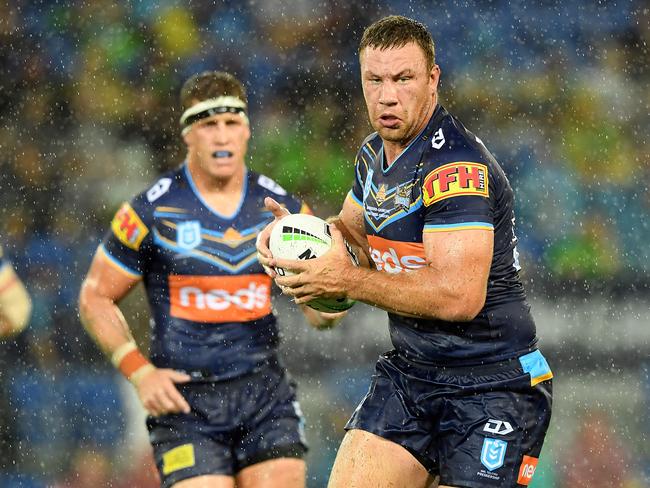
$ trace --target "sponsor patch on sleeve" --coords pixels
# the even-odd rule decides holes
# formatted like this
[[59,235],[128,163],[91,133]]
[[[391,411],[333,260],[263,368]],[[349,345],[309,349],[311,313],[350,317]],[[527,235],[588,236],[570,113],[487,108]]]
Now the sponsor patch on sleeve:
[[193,444],[185,444],[170,450],[163,454],[163,474],[167,475],[178,470],[194,466],[195,464],[195,456]]
[[423,202],[425,206],[429,206],[439,201],[449,198],[459,196],[474,196],[489,197],[489,192],[488,169],[486,165],[480,163],[466,162],[452,162],[439,167],[427,174],[423,182]]
[[522,462],[520,466],[519,471],[517,482],[519,485],[528,486],[534,475],[538,462],[538,458],[528,456],[524,455]]
[[137,251],[149,231],[135,211],[128,203],[124,203],[115,216],[111,224],[111,228],[114,234],[123,244],[132,249]]

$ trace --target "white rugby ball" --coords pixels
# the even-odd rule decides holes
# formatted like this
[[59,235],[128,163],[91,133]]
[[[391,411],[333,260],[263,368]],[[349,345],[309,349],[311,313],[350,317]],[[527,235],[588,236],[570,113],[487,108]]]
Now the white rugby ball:
[[[284,259],[300,260],[313,259],[321,256],[329,250],[332,243],[332,239],[328,223],[318,217],[307,214],[290,214],[278,221],[272,230],[269,242],[269,248],[274,257]],[[334,299],[318,298],[306,303],[313,309],[324,312],[333,313],[347,310],[353,306],[356,301],[345,298]],[[281,276],[289,276],[294,273],[276,266],[275,271]],[[351,255],[353,262],[357,259]],[[349,247],[347,252],[351,253]]]

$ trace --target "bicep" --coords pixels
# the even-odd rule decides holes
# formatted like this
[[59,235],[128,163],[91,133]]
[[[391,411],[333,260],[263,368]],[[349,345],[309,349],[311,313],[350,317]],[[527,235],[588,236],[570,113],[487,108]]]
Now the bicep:
[[450,280],[457,282],[459,286],[469,287],[468,291],[485,292],[491,266],[493,254],[493,230],[464,230],[460,231],[423,233],[423,239],[424,251],[427,262],[430,267],[441,273]]
[[344,200],[344,203],[337,219],[345,226],[345,228],[355,243],[367,251],[368,247],[368,242],[366,234],[363,208],[349,197]]
[[99,251],[95,254],[82,288],[82,293],[89,293],[103,298],[107,298],[114,302],[118,302],[140,281],[140,277],[126,272],[110,261],[110,259],[103,252]]
[[[363,208],[349,197],[345,199],[342,209],[338,216],[337,223],[341,231],[348,242],[362,251],[366,259],[360,259],[360,263],[364,267],[371,267],[372,261],[369,254],[369,245],[366,233]],[[359,253],[355,251],[359,258]]]

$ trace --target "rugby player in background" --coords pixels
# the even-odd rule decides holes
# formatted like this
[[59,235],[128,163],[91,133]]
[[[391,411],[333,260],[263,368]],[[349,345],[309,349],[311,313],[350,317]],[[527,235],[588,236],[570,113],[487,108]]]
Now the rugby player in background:
[[[302,426],[303,420],[292,382],[277,358],[278,330],[271,308],[271,281],[256,258],[255,238],[273,217],[264,206],[265,197],[271,196],[292,212],[307,212],[309,208],[268,178],[248,170],[244,162],[250,135],[245,89],[237,79],[224,72],[205,72],[188,79],[181,90],[182,136],[187,148],[187,160],[178,168],[162,176],[154,185],[120,208],[102,245],[98,248],[80,293],[80,314],[85,328],[137,390],[141,402],[149,414],[147,425],[163,487],[258,487],[297,488],[305,486],[305,462],[301,459],[306,450]],[[150,357],[146,358],[138,349],[117,303],[142,279],[153,315]],[[302,307],[313,326],[330,326],[340,315],[324,314]]]
[[23,283],[16,274],[10,262],[5,259],[2,248],[0,246],[0,338],[12,336],[21,332],[27,325],[31,314],[32,304],[28,293]]
[[[363,92],[374,133],[364,140],[356,158],[354,184],[333,227],[334,250],[308,262],[273,259],[267,245],[271,224],[261,233],[258,246],[262,264],[291,269],[296,275],[275,278],[277,283],[300,304],[317,297],[347,297],[388,310],[390,334],[395,349],[379,357],[370,388],[350,419],[330,477],[329,488],[430,487],[512,487],[530,484],[551,416],[551,370],[537,347],[536,329],[518,272],[519,266],[514,229],[513,192],[503,171],[484,144],[438,103],[439,68],[435,63],[433,38],[421,23],[397,15],[379,20],[364,31],[359,50]],[[367,252],[376,269],[352,266],[344,248],[342,234]],[[277,218],[287,212],[274,202],[267,202]]]

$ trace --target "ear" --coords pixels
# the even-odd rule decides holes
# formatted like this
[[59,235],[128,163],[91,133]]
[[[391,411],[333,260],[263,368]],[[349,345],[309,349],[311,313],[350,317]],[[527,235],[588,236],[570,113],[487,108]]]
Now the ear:
[[431,70],[430,73],[430,81],[431,85],[432,93],[436,93],[438,88],[441,72],[440,68],[438,65],[434,65]]
[[183,142],[184,140],[185,145],[189,147],[190,143],[190,139],[191,129],[190,130],[182,134]]

